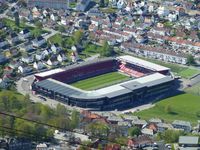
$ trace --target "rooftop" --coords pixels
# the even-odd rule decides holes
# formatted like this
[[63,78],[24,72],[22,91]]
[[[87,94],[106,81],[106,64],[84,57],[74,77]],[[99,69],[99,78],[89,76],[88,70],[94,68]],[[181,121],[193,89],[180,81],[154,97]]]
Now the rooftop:
[[138,58],[126,55],[127,56],[121,56],[117,58],[120,60],[124,60],[133,64],[134,64],[147,68],[151,70],[157,71],[161,71],[170,70],[169,68],[159,65],[146,61]]
[[194,145],[198,144],[199,138],[198,136],[180,136],[179,139],[179,144],[194,144]]

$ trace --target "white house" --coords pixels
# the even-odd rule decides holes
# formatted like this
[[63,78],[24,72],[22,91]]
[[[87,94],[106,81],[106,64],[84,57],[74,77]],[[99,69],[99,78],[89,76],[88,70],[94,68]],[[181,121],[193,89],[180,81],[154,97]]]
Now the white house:
[[67,58],[64,54],[60,54],[57,56],[57,60],[60,62],[64,62],[63,61],[67,60]]
[[58,19],[58,15],[56,13],[52,13],[50,16],[50,19],[54,21],[57,21]]
[[41,62],[34,62],[33,67],[34,68],[38,70],[45,68],[45,65]]
[[25,63],[32,63],[34,60],[35,59],[31,56],[26,56],[28,57],[25,56],[21,58],[21,61]]
[[30,73],[33,69],[31,67],[27,66],[20,65],[18,68],[18,72],[23,74]]

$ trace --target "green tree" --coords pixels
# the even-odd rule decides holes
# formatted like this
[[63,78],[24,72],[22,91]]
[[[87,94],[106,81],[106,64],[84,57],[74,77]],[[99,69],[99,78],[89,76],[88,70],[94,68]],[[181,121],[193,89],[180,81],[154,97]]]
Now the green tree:
[[65,108],[66,107],[60,104],[57,104],[56,109],[56,115],[60,116],[64,116],[68,114],[67,109]]
[[194,65],[195,64],[195,60],[193,56],[192,55],[188,55],[187,58],[187,63],[190,65]]
[[101,6],[99,7],[104,7],[105,5],[105,4],[104,0],[100,0],[99,5]]
[[20,25],[19,13],[17,12],[14,13],[15,24],[18,28]]
[[65,27],[62,25],[61,24],[58,28],[59,32],[61,32],[62,35],[65,31]]
[[112,55],[114,52],[112,47],[110,47],[107,41],[104,41],[103,44],[100,54],[102,55],[100,56],[106,56],[107,57],[112,56]]
[[82,40],[83,36],[83,32],[81,30],[77,30],[74,34],[73,37],[75,41],[75,44],[80,44]]
[[166,105],[164,110],[165,110],[166,113],[172,113],[172,107],[170,105]]
[[35,24],[35,26],[39,29],[40,29],[44,26],[43,25],[40,21],[36,21]]
[[79,116],[80,116],[79,112],[78,112],[74,110],[72,111],[71,120],[71,124],[70,125],[72,129],[75,129],[79,124]]
[[181,136],[185,134],[183,131],[173,130],[167,130],[162,133],[157,134],[157,140],[163,140],[167,143],[174,143],[178,142],[179,136]]
[[135,126],[136,127],[129,128],[128,132],[130,136],[135,137],[133,136],[138,136],[142,133],[141,132],[140,128],[139,128]]

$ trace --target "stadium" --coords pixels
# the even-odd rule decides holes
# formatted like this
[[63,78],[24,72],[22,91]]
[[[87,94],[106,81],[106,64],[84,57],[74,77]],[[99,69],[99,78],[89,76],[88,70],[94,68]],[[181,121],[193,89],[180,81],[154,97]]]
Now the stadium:
[[122,109],[128,106],[133,106],[162,98],[166,97],[170,92],[174,80],[170,73],[170,69],[147,61],[130,56],[126,55],[127,56],[120,56],[115,58],[111,58],[101,59],[90,62],[86,62],[48,71],[36,74],[35,75],[35,79],[32,85],[33,93],[42,95],[65,103],[69,105],[74,106],[96,110],[107,110]]

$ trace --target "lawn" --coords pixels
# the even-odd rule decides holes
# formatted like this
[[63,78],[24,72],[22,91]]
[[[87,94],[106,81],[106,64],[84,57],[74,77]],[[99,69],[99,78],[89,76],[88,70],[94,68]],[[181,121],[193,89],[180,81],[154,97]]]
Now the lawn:
[[186,88],[185,91],[185,92],[195,95],[199,95],[200,97],[200,83],[198,83],[196,84],[191,87]]
[[[182,120],[189,121],[194,125],[196,125],[198,119],[199,121],[200,119],[200,96],[198,96],[190,94],[183,94],[168,98],[156,103],[155,106],[155,107],[149,109],[134,113],[134,115],[136,115],[144,119],[148,119],[157,117],[166,121],[167,122],[171,122],[174,120]],[[169,110],[170,107],[170,112]]]
[[179,72],[178,74],[184,78],[188,78],[193,76],[199,73],[200,73],[200,70],[187,68],[188,69],[184,69],[184,70]]
[[110,72],[112,73],[108,73],[94,77],[83,80],[78,81],[71,84],[72,86],[85,90],[92,90],[100,88],[114,84],[130,79],[131,78],[127,76],[119,73],[117,72]]
[[25,25],[24,23],[20,23],[20,26],[19,27],[14,24],[16,23],[12,20],[5,18],[3,19],[2,19],[6,26],[10,27],[11,29],[18,32],[26,28],[30,30],[33,35],[37,35],[38,36],[45,33],[49,33],[48,32],[44,30],[40,30],[36,28],[29,26]]

